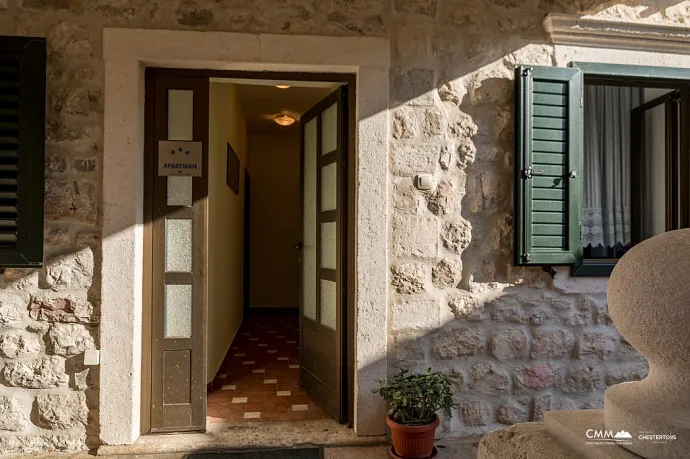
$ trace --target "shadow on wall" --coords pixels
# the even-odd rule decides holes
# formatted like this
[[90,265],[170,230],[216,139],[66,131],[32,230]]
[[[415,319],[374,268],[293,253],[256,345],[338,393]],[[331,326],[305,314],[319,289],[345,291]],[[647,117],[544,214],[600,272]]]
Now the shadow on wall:
[[[296,7],[276,9],[277,26],[254,15],[266,13],[250,6],[243,17],[231,7],[218,11],[182,1],[175,11],[149,12],[157,27],[255,32],[390,36],[393,48],[391,83],[393,226],[391,265],[393,333],[388,356],[392,370],[401,367],[454,369],[464,376],[457,393],[460,415],[443,423],[444,429],[470,433],[490,429],[494,413],[497,422],[538,418],[546,407],[585,407],[612,380],[643,377],[644,365],[618,336],[605,315],[605,300],[601,295],[579,296],[555,292],[550,278],[539,270],[512,268],[512,83],[514,67],[519,61],[552,66],[554,57],[540,22],[549,12],[584,13],[653,21],[683,18],[680,0],[643,0],[609,1],[587,0],[361,1],[330,7],[302,6],[295,0]],[[29,18],[14,6],[4,14],[16,14],[15,34],[49,36],[49,81],[46,200],[46,267],[39,270],[6,269],[1,277],[0,324],[5,327],[0,348],[4,361],[0,381],[4,386],[35,389],[72,388],[57,398],[40,395],[32,402],[31,422],[53,430],[85,425],[88,445],[98,444],[98,368],[80,365],[83,350],[99,346],[98,327],[100,309],[101,259],[101,238],[100,161],[102,134],[102,69],[71,69],[73,63],[100,50],[100,33],[69,22],[55,23],[56,6]],[[121,25],[132,11],[88,8],[80,13],[96,27]],[[421,171],[436,174],[438,186],[426,194],[415,189],[411,178]],[[436,238],[416,254],[399,248],[419,244],[419,228],[435,235],[440,226],[442,249],[439,253]],[[55,403],[70,407],[67,418],[50,415]],[[111,226],[122,229],[140,224],[134,215]],[[76,146],[88,149],[88,160],[65,153]],[[31,424],[21,418],[10,430],[22,432]],[[421,307],[438,301],[438,318]],[[407,319],[401,305],[423,313]],[[442,292],[442,300],[428,292]],[[487,408],[488,397],[496,402]]]

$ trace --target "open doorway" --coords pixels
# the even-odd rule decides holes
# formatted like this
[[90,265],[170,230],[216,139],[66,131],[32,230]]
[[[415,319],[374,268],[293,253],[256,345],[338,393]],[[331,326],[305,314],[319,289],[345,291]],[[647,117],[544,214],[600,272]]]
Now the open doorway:
[[[239,228],[242,223],[245,229],[243,251],[246,260],[241,277],[243,282],[244,317],[238,325],[213,318],[222,314],[227,304],[221,298],[233,295],[232,280],[225,282],[223,270],[209,271],[209,292],[215,289],[215,294],[209,296],[208,363],[209,390],[207,409],[207,423],[228,423],[262,421],[316,420],[328,417],[321,400],[316,400],[300,387],[300,296],[315,286],[302,273],[302,251],[316,250],[314,246],[304,248],[303,231],[312,232],[314,223],[303,219],[304,186],[302,182],[302,116],[340,87],[338,83],[211,78],[210,83],[210,176],[218,175],[218,186],[209,188],[209,230],[218,233],[215,237],[209,233],[209,247],[212,252],[231,231],[222,230],[227,226]],[[241,147],[237,154],[240,169],[246,169],[250,185],[240,184],[244,194],[234,200],[244,202],[243,216],[247,221],[239,222],[237,217],[229,219],[221,196],[227,192],[222,171],[226,160],[221,153],[227,142],[231,144],[231,155]],[[315,192],[315,183],[308,182],[307,193]],[[302,278],[310,286],[302,286]]]
[[158,70],[147,72],[147,82],[155,97],[147,98],[149,143],[153,153],[149,190],[152,196],[151,267],[151,345],[143,360],[150,363],[150,386],[141,392],[150,405],[148,432],[203,430],[210,424],[230,424],[246,422],[333,419],[348,423],[352,408],[351,349],[347,270],[352,261],[348,245],[348,161],[351,133],[349,106],[355,82],[349,78],[319,78],[311,75],[305,80],[285,75]]

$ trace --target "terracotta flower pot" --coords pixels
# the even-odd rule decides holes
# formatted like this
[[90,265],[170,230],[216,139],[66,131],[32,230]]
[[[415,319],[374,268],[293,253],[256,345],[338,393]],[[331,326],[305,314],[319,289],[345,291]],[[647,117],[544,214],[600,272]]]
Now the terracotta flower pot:
[[440,422],[437,415],[432,423],[424,425],[412,426],[399,424],[393,421],[389,415],[386,420],[391,432],[391,438],[395,454],[400,458],[411,459],[426,459],[431,458],[434,446],[435,431]]

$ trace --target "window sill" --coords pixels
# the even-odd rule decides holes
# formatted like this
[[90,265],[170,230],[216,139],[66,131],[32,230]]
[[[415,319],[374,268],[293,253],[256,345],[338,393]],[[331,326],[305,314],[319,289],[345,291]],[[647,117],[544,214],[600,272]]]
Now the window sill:
[[609,277],[617,262],[613,261],[602,261],[586,260],[571,267],[571,277]]

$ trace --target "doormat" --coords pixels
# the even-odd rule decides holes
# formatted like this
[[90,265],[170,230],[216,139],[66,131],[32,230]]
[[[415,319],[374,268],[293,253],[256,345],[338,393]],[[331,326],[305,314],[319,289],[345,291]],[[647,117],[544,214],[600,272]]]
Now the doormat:
[[192,453],[185,457],[191,459],[323,459],[323,448],[319,447],[310,447],[306,448],[265,449],[257,450],[246,450],[233,452],[215,453]]

